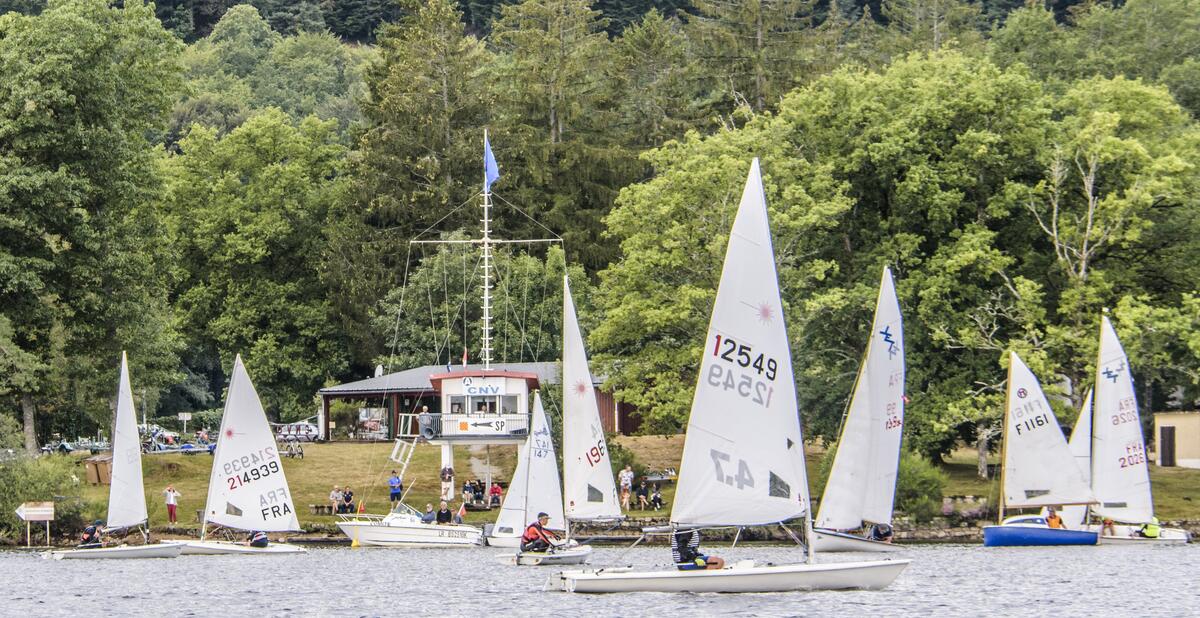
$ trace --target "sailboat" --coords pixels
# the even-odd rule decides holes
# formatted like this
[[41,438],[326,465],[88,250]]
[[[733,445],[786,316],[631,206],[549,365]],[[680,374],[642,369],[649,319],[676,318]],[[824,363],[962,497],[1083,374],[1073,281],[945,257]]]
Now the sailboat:
[[[1082,409],[1074,426],[1068,442],[1068,448],[1086,483],[1091,483],[1091,432],[1093,391],[1089,390],[1086,395]],[[1065,526],[1071,529],[1082,529],[1087,520],[1089,510],[1088,505],[1069,505],[1062,508],[1059,512]],[[1042,515],[1046,515],[1045,508]]]
[[[550,516],[547,528],[551,530],[565,530],[566,526],[557,464],[549,425],[539,392],[534,397],[531,433],[519,455],[517,468],[492,534],[487,537],[489,545],[505,547],[519,547],[525,526],[536,518],[538,513],[544,512]],[[574,544],[561,547],[549,552],[521,552],[497,556],[501,564],[532,566],[563,564],[583,564],[591,555],[591,546]]]
[[1087,529],[1100,533],[1100,544],[1176,544],[1189,542],[1191,536],[1185,529],[1161,528],[1158,538],[1147,538],[1134,533],[1145,523],[1155,519],[1148,463],[1134,386],[1127,357],[1108,316],[1102,316],[1095,391],[1095,419],[1088,418],[1085,428],[1082,414],[1075,432],[1080,434],[1081,450],[1090,457],[1089,481],[1098,503],[1090,509],[1092,515],[1117,522],[1106,534],[1102,525],[1089,525]]
[[[772,526],[802,516],[811,540],[810,504],[789,342],[786,331],[758,159],[753,160],[731,232],[688,422],[678,487],[671,515],[673,528]],[[741,561],[724,569],[640,571],[629,569],[598,569],[563,571],[550,581],[559,590],[590,593],[644,591],[675,592],[755,592],[840,589],[879,589],[887,587],[911,562],[907,560],[815,564],[812,543],[808,544],[807,563],[779,565]]]
[[1095,545],[1097,540],[1096,532],[1049,527],[1046,518],[1039,514],[1004,517],[1006,508],[1033,508],[1088,504],[1096,501],[1070,451],[1054,414],[1036,377],[1015,352],[1010,352],[1010,358],[1005,408],[999,525],[984,526],[984,546],[1006,546]]
[[204,554],[285,554],[306,552],[303,547],[282,543],[272,543],[260,548],[236,542],[208,540],[206,534],[209,523],[245,531],[280,532],[300,530],[293,502],[275,440],[262,405],[239,354],[235,359],[213,462],[200,541],[180,541],[185,555]]
[[[143,525],[148,521],[141,464],[141,444],[138,432],[126,354],[122,352],[116,414],[113,431],[113,451],[111,480],[106,525],[107,529],[120,529]],[[135,546],[104,547],[46,552],[43,557],[55,559],[145,558],[171,558],[179,556],[182,548],[172,544],[155,543]]]
[[846,532],[866,527],[867,523],[887,525],[891,524],[903,425],[905,373],[902,321],[890,268],[884,267],[867,351],[856,382],[832,468],[817,514],[814,541],[816,549],[823,552],[849,551],[892,552],[902,549],[890,543],[867,538]]

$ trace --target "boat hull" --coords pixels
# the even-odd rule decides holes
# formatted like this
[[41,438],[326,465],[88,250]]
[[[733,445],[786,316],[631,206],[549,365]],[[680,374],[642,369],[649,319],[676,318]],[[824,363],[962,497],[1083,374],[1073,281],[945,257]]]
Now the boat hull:
[[237,554],[242,555],[285,554],[307,553],[306,548],[283,543],[269,543],[267,547],[253,547],[243,544],[225,541],[178,541],[174,542],[183,547],[182,555],[226,555]]
[[1020,525],[994,525],[983,527],[984,545],[988,547],[1017,546],[1055,546],[1078,545],[1096,545],[1098,536],[1096,532],[1081,530],[1053,529],[1046,527],[1040,527]]
[[490,535],[486,537],[486,544],[493,547],[508,548],[518,548],[520,545],[520,541],[521,537],[518,535]]
[[85,549],[50,551],[43,554],[44,558],[57,560],[70,559],[135,559],[158,558],[174,558],[180,555],[183,548],[175,544],[165,543],[154,543],[145,545],[108,547]]
[[416,522],[394,522],[390,523],[370,520],[358,521],[351,519],[336,523],[345,535],[360,545],[384,547],[467,547],[479,545],[482,539],[482,529],[458,524],[450,525],[427,524]]
[[551,584],[561,591],[581,593],[658,592],[705,592],[728,593],[802,591],[855,589],[878,590],[888,587],[908,565],[911,560],[890,560],[865,562],[755,566],[752,561],[746,561],[721,570],[640,572],[629,569],[603,569],[561,572],[551,577]]
[[1159,538],[1147,538],[1138,536],[1133,533],[1141,526],[1123,525],[1114,526],[1115,535],[1106,535],[1102,533],[1101,526],[1097,525],[1088,525],[1083,529],[1101,534],[1098,542],[1103,545],[1160,545],[1187,544],[1191,538],[1190,533],[1186,530],[1174,528],[1161,528]]
[[814,534],[814,548],[818,553],[839,552],[865,552],[886,553],[903,551],[903,547],[890,543],[876,541],[853,535],[832,530],[822,529],[815,529]]
[[497,556],[497,563],[512,566],[552,566],[585,564],[589,562],[592,554],[592,548],[586,544],[569,549],[560,550],[552,553],[544,552],[520,552],[513,554],[504,554]]

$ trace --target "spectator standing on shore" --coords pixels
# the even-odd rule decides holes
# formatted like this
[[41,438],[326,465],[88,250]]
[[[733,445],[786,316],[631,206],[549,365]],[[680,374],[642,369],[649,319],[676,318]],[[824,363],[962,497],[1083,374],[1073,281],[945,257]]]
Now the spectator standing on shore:
[[441,500],[446,501],[451,499],[452,490],[454,478],[454,469],[450,466],[445,466],[440,470],[441,486]]
[[619,473],[620,495],[621,505],[624,510],[630,510],[630,498],[632,490],[632,485],[634,474],[630,465],[628,465]]
[[334,486],[333,489],[329,495],[329,499],[334,513],[342,513],[342,508],[343,496],[342,492],[338,486]]
[[400,501],[403,494],[403,488],[402,481],[394,469],[392,471],[391,476],[388,481],[389,489],[389,499],[392,507],[394,508]]
[[178,499],[182,495],[174,489],[172,485],[168,485],[162,493],[165,497],[165,501],[168,517],[168,522],[174,525],[177,521],[177,509]]

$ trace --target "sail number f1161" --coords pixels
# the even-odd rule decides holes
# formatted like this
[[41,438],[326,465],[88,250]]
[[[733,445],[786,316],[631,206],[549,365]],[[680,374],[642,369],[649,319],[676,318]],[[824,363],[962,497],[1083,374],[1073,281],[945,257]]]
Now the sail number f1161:
[[[711,364],[708,371],[707,382],[711,386],[735,392],[740,396],[764,407],[769,407],[774,388],[767,382],[775,380],[778,370],[778,361],[763,354],[754,355],[750,346],[716,334],[713,349],[713,356],[729,365],[718,363]],[[738,367],[752,371],[742,372]],[[757,379],[762,376],[767,380]]]

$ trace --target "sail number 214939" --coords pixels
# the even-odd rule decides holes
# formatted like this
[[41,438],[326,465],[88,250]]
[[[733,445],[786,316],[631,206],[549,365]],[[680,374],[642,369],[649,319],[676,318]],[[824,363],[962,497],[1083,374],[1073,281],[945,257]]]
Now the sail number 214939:
[[714,363],[710,365],[706,379],[710,386],[736,392],[740,396],[764,407],[769,407],[774,390],[771,384],[775,379],[778,371],[778,362],[773,358],[768,357],[761,353],[755,356],[751,346],[717,334],[713,348],[713,356],[726,363]]

